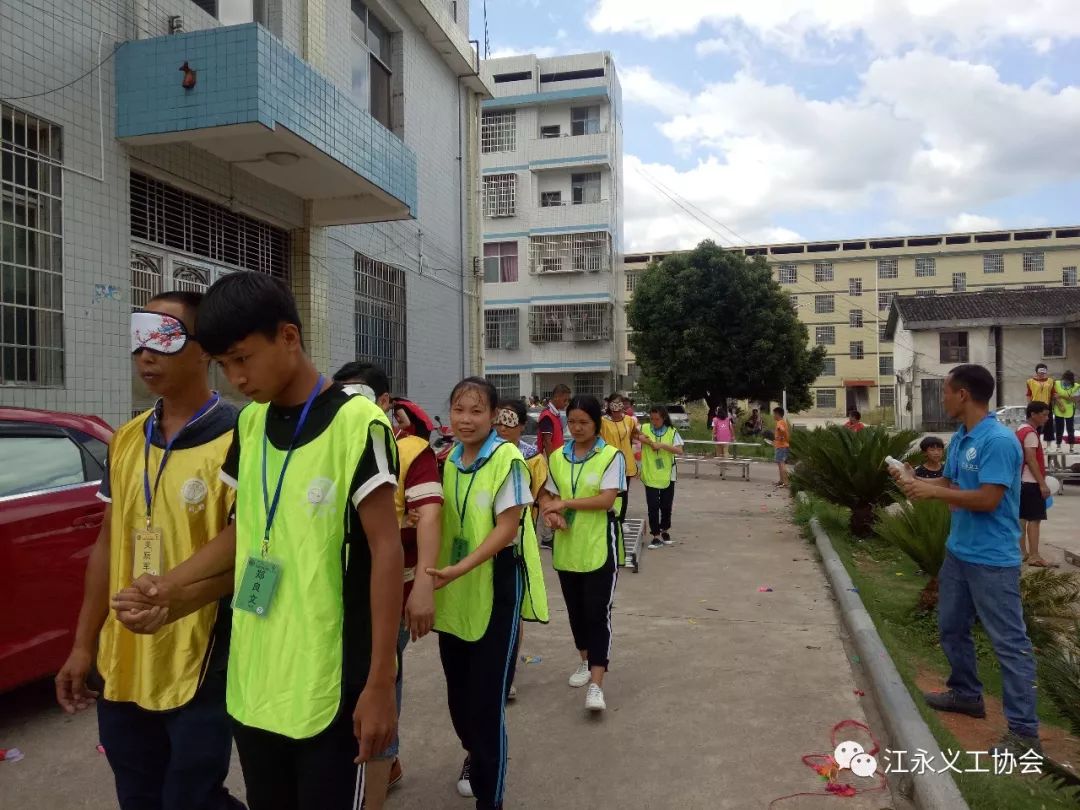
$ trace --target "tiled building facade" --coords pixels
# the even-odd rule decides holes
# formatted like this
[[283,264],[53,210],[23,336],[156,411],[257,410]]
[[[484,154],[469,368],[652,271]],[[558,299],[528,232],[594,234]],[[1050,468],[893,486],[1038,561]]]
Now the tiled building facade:
[[300,304],[309,351],[326,373],[359,356],[386,364],[398,393],[407,394],[435,412],[442,412],[450,387],[461,375],[480,371],[480,226],[478,200],[479,101],[490,96],[467,36],[468,3],[435,0],[162,0],[81,4],[36,0],[0,9],[0,97],[2,101],[3,209],[0,213],[0,404],[97,413],[116,426],[149,400],[130,375],[127,315],[160,289],[202,289],[222,274],[245,268],[274,274],[288,281]]
[[[938,295],[989,289],[1075,287],[1080,259],[1080,227],[1049,228],[830,241],[729,248],[741,253],[764,257],[808,328],[811,344],[827,347],[826,369],[814,384],[814,406],[807,414],[838,417],[854,407],[865,412],[880,408],[893,413],[897,381],[894,351],[898,348],[884,335],[891,302],[896,295]],[[631,300],[637,272],[671,252],[627,255],[618,284],[623,306]],[[620,337],[620,371],[631,381],[637,372],[626,331]]]

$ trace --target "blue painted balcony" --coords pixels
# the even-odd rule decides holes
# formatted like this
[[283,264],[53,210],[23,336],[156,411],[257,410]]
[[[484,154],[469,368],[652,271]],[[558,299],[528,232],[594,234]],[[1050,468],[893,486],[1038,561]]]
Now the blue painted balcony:
[[[184,142],[199,147],[273,185],[311,202],[312,225],[330,225],[386,221],[416,216],[416,155],[397,137],[324,76],[256,23],[127,42],[116,55],[117,137],[125,143],[144,145]],[[194,87],[183,88],[185,62],[195,73]]]

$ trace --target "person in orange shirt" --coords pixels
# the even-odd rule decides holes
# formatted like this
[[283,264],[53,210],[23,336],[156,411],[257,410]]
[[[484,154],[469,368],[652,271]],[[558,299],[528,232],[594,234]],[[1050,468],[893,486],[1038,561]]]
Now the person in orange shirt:
[[618,508],[618,516],[620,523],[625,521],[631,482],[637,475],[637,464],[633,447],[633,442],[641,437],[639,425],[632,411],[627,413],[625,400],[616,392],[609,398],[608,413],[602,417],[600,435],[606,443],[619,449],[624,457],[626,472],[627,490],[621,493]]
[[790,435],[789,426],[785,418],[785,410],[781,407],[777,407],[772,410],[775,421],[774,441],[775,459],[778,466],[779,480],[776,486],[781,487],[788,487],[788,482],[787,462],[789,454],[789,439]]
[[[1055,381],[1048,374],[1048,367],[1043,363],[1039,363],[1035,369],[1035,375],[1027,380],[1025,391],[1027,402],[1038,401],[1053,406],[1054,390]],[[1047,444],[1055,439],[1053,420],[1051,418],[1043,429],[1042,434]]]
[[857,410],[852,410],[849,414],[849,418],[847,422],[844,423],[844,427],[854,432],[858,432],[864,429],[866,426],[861,420],[861,413]]

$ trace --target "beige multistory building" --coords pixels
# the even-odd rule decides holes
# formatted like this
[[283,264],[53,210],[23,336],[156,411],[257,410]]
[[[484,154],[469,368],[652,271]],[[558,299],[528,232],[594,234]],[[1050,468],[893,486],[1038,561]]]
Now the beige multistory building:
[[[825,370],[814,384],[814,406],[807,414],[833,417],[856,407],[866,414],[882,407],[890,414],[894,408],[897,379],[894,364],[894,343],[885,337],[885,328],[894,295],[943,295],[989,289],[1075,287],[1080,256],[1080,227],[1048,228],[856,239],[732,247],[737,252],[765,258],[808,329],[811,345],[824,345],[827,351]],[[616,340],[619,351],[618,371],[622,388],[633,389],[638,376],[638,366],[629,345],[629,328],[625,314],[639,274],[653,261],[662,259],[673,251],[627,254],[617,274]],[[1042,358],[1035,354],[1028,358],[1032,366]]]

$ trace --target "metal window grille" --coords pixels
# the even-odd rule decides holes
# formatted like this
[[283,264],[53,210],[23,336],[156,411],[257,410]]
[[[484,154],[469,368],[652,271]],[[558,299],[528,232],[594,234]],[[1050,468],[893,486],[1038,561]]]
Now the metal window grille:
[[834,312],[835,306],[834,296],[831,294],[815,295],[815,314],[825,314]]
[[515,204],[517,175],[513,173],[487,175],[483,177],[484,203],[484,211],[486,217],[509,217],[515,214]]
[[836,335],[835,326],[817,326],[815,329],[815,345],[834,345]]
[[531,256],[530,269],[531,273],[588,272],[607,271],[611,269],[611,237],[606,231],[537,236],[530,239],[530,252]]
[[879,320],[878,325],[878,336],[881,341],[886,341],[887,319],[885,320]]
[[799,305],[798,294],[790,294],[789,297],[789,301],[791,306],[793,310],[797,310]]
[[896,295],[896,292],[878,292],[878,311],[887,311],[891,306],[891,304]]
[[[631,292],[635,291],[640,273],[628,273],[626,276],[626,291]],[[1074,287],[1075,285],[1075,268],[1072,268],[1074,277]]]
[[603,397],[607,391],[609,383],[608,374],[602,373],[579,373],[574,375],[573,382],[573,390],[576,395],[592,395],[598,397]]
[[131,231],[133,237],[239,268],[266,273],[286,281],[289,277],[290,238],[286,230],[233,211],[146,176],[133,172],[130,176],[130,201]]
[[879,259],[877,263],[878,279],[894,279],[898,278],[898,260],[895,258],[888,258],[886,259]]
[[1073,287],[1077,286],[1077,267],[1073,266],[1068,267],[1063,267],[1062,272],[1062,285],[1065,287]]
[[1063,327],[1042,328],[1042,358],[1061,358],[1065,356],[1065,331]]
[[1045,285],[1039,284],[1031,284],[1027,285],[1024,285],[1022,289],[1027,290],[1034,290],[1045,289]]
[[849,353],[850,359],[859,360],[863,359],[864,355],[863,345],[863,341],[851,341],[849,344]]
[[2,159],[0,194],[0,384],[58,386],[64,382],[62,203],[62,128],[5,104],[0,104],[0,155]]
[[879,390],[879,403],[880,407],[893,407],[895,404],[895,386],[882,386]]
[[1040,251],[1031,251],[1022,253],[1022,262],[1023,272],[1042,272],[1045,268],[1045,254]]
[[935,295],[937,291],[934,289],[917,289],[914,293],[918,296],[926,296]]
[[936,275],[936,258],[932,257],[915,257],[915,273],[917,277],[932,277]]
[[778,265],[778,276],[780,284],[793,284],[797,283],[797,265],[792,263],[783,263]]
[[355,276],[355,327],[356,359],[380,364],[390,377],[391,392],[398,395],[407,395],[407,343],[405,271],[401,269],[356,253],[354,258]]
[[545,191],[540,193],[540,207],[557,207],[562,206],[561,191]]
[[604,303],[589,303],[585,304],[543,305],[529,306],[529,326],[530,342],[537,344],[553,342],[580,342],[610,340],[611,336],[611,306]]
[[861,328],[863,325],[863,313],[861,309],[855,309],[850,311],[849,316],[849,326],[852,328]]
[[821,283],[824,282],[832,282],[834,278],[834,270],[832,262],[816,262],[814,265],[814,274],[815,282]]
[[863,290],[861,278],[851,278],[849,281],[849,296],[857,297],[862,295]]
[[816,407],[820,409],[834,409],[836,406],[836,393],[835,389],[818,389],[815,391],[816,401]]
[[961,272],[952,274],[952,287],[954,292],[964,292],[966,289],[966,273]]
[[825,357],[821,374],[823,376],[834,376],[836,373],[836,357]]
[[494,349],[515,350],[519,348],[519,309],[515,308],[485,309],[485,349]]
[[879,376],[893,375],[894,371],[893,356],[879,356]]
[[483,153],[505,152],[514,151],[516,147],[516,110],[483,112],[481,127],[481,147]]
[[988,253],[983,255],[983,270],[984,274],[997,274],[1004,273],[1004,255],[1001,253]]
[[500,400],[505,399],[515,400],[521,397],[520,384],[520,378],[518,374],[486,374],[484,378],[496,388]]

